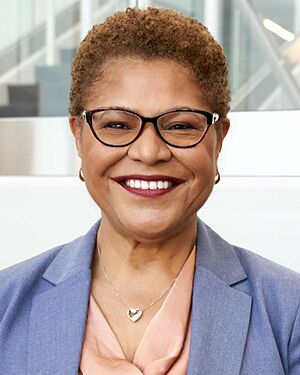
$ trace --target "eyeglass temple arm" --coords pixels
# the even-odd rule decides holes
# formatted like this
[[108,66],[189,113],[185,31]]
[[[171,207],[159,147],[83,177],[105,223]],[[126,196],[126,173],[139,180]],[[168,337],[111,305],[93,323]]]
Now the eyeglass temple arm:
[[218,113],[213,113],[212,118],[212,124],[213,124],[219,120],[220,116]]

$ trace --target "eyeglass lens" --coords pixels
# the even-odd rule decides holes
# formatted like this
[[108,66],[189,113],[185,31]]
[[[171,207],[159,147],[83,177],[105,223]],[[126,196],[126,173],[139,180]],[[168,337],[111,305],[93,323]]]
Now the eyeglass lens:
[[[105,111],[94,112],[92,119],[92,127],[98,138],[105,143],[113,145],[124,145],[129,143],[134,140],[139,133],[142,125],[142,121],[140,117],[132,113],[120,110],[105,110]],[[161,136],[169,143],[178,146],[185,147],[197,143],[203,136],[207,128],[207,120],[205,116],[198,113],[185,111],[183,112],[174,112],[165,114],[158,118],[157,125]]]

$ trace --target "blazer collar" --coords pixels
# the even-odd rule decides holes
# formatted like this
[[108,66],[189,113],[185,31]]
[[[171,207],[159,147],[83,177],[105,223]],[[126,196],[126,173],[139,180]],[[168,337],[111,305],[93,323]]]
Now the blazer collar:
[[[192,331],[188,375],[202,374],[209,375],[233,375],[239,373],[249,320],[251,303],[251,298],[247,295],[230,286],[248,278],[232,246],[222,239],[199,219],[198,221],[196,270],[195,268],[192,308]],[[98,228],[100,224],[99,219],[85,235],[65,245],[60,251],[43,274],[43,278],[53,285],[33,298],[29,329],[28,350],[28,364],[27,373],[33,375],[49,375],[76,374],[79,366],[91,284],[91,266]],[[228,357],[228,344],[234,354]]]
[[233,246],[226,242],[201,221],[199,221],[197,235],[197,257],[195,270],[192,303],[192,329],[188,367],[188,375],[236,375],[240,374],[247,336],[249,327],[252,299],[249,295],[232,286],[244,280],[247,276]]
[[43,291],[32,299],[29,327],[27,373],[31,375],[59,375],[64,374],[76,375],[78,371],[85,328],[91,283],[91,265],[97,233],[100,221],[98,221],[85,235],[63,246],[42,276],[46,280],[52,284],[43,286]]
[[[232,285],[247,278],[247,276],[233,247],[198,218],[197,225],[197,248],[196,267],[203,267],[215,275],[229,285]],[[93,252],[95,246],[97,233],[101,220],[98,220],[90,229],[86,234],[65,245],[44,273],[43,278],[56,285],[62,282],[72,275],[78,273],[78,271],[91,267]]]
[[78,273],[82,270],[91,268],[94,248],[95,248],[97,233],[101,220],[98,220],[90,229],[86,234],[66,244],[59,253],[44,273],[43,278],[55,285],[60,284],[71,276]]
[[246,279],[247,275],[244,270],[238,257],[235,252],[234,247],[223,239],[199,219],[198,218],[197,233],[197,251],[196,268],[201,266],[210,272],[230,286],[241,281]]

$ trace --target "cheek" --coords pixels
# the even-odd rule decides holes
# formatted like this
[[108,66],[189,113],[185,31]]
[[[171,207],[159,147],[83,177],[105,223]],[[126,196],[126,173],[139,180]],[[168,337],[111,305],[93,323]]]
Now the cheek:
[[193,190],[196,195],[200,195],[204,194],[205,195],[210,193],[213,187],[216,172],[215,163],[213,163],[211,158],[205,157],[199,157],[192,171],[193,175]]
[[214,186],[216,171],[216,163],[215,159],[216,151],[216,146],[212,139],[208,138],[207,141],[202,143],[192,150],[182,156],[181,161],[184,166],[189,172],[190,176],[189,181],[189,188],[185,190],[187,194],[186,197],[187,201],[194,211],[196,211],[202,207],[208,198],[212,191]]
[[216,147],[215,142],[210,141],[208,142],[204,142],[198,145],[195,149],[189,151],[191,152],[186,153],[182,159],[182,163],[190,172],[193,176],[195,180],[206,180],[211,178],[211,176],[214,176],[216,169]]
[[214,187],[216,171],[215,164],[210,154],[207,153],[198,157],[197,161],[193,170],[193,181],[191,187],[189,198],[193,203],[192,203],[195,207],[197,211],[203,206],[211,194]]
[[109,151],[105,150],[101,147],[95,147],[88,150],[84,155],[82,159],[82,167],[86,174],[90,179],[94,180],[105,175],[109,175],[108,170],[122,158],[118,153],[111,153],[109,149]]
[[105,175],[107,171],[115,165],[118,161],[124,157],[126,150],[119,148],[114,148],[106,146],[102,144],[95,139],[91,137],[88,133],[82,140],[82,167],[84,174],[86,177],[86,182],[90,182],[95,181]]

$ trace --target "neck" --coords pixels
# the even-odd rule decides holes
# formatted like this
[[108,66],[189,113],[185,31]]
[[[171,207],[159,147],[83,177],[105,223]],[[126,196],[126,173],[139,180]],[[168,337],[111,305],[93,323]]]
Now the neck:
[[[137,236],[131,237],[127,236],[113,226],[105,215],[103,215],[97,238],[97,244],[100,248],[103,262],[107,271],[116,284],[121,284],[125,280],[135,280],[142,284],[147,285],[154,280],[159,280],[163,283],[166,284],[176,277],[189,255],[196,241],[196,235],[197,217],[192,218],[181,230],[176,229],[176,233],[157,239],[144,239]],[[97,255],[93,267],[94,274],[96,277],[102,273],[101,266]]]

